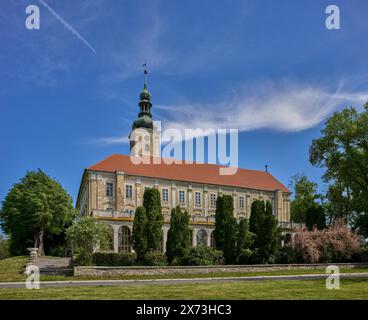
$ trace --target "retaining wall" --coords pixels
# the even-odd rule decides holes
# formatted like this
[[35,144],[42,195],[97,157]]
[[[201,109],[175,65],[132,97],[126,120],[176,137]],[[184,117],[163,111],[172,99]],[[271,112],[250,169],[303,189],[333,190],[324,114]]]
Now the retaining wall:
[[74,276],[116,276],[120,275],[131,276],[169,275],[196,274],[227,273],[243,273],[252,272],[275,271],[289,270],[306,269],[319,269],[324,272],[325,268],[330,265],[336,265],[342,268],[368,268],[368,263],[332,263],[328,264],[283,264],[261,265],[236,265],[214,266],[167,266],[163,267],[149,266],[130,267],[132,266],[120,267],[92,266],[84,266],[74,267]]

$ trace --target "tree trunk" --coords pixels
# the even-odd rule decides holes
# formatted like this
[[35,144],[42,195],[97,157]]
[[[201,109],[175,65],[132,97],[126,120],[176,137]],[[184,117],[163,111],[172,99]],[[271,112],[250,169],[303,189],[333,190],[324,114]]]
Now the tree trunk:
[[34,247],[37,248],[38,248],[38,254],[39,256],[43,256],[44,254],[44,230],[42,226],[38,233],[35,237],[35,243]]

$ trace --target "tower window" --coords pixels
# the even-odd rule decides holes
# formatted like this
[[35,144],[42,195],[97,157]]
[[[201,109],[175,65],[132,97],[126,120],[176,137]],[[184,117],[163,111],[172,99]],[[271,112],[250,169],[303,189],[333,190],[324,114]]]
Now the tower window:
[[113,188],[114,184],[111,182],[107,182],[106,185],[106,196],[109,197],[113,197],[114,193],[113,192]]
[[145,151],[148,152],[149,152],[150,148],[149,144],[145,144]]

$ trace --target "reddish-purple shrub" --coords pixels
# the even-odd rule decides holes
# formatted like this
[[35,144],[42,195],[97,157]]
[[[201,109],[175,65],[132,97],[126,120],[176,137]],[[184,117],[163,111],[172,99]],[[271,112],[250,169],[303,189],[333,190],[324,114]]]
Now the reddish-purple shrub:
[[356,253],[357,253],[360,247],[360,237],[349,229],[345,224],[340,221],[337,221],[328,228],[321,230],[315,229],[312,231],[308,231],[305,229],[296,230],[291,246],[292,246],[297,261],[302,262],[316,263],[319,262],[340,262],[349,260]]

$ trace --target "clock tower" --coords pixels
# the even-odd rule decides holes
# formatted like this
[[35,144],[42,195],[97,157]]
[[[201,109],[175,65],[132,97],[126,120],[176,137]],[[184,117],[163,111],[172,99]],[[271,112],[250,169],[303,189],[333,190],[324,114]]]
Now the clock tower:
[[148,90],[147,85],[147,71],[145,63],[144,66],[145,67],[144,74],[144,86],[142,91],[140,94],[140,99],[139,104],[140,111],[137,118],[133,123],[131,132],[129,136],[130,144],[130,155],[135,157],[150,156],[156,157],[160,157],[160,134],[152,118],[151,110],[152,106],[151,99],[151,95]]

